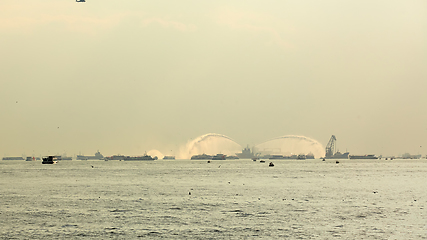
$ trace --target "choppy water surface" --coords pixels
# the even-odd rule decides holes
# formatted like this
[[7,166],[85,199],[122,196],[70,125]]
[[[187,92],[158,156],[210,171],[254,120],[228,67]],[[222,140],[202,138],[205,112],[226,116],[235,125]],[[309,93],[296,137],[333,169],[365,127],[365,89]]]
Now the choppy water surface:
[[257,239],[261,238],[322,239],[427,239],[427,213],[425,208],[427,197],[427,160],[342,160],[336,165],[335,160],[275,161],[275,167],[268,167],[268,163],[262,163],[245,160],[212,161],[209,165],[206,161],[177,160],[173,161],[158,160],[151,162],[96,161],[63,161],[55,165],[43,165],[39,162],[11,161],[0,161],[1,210],[0,219],[1,239],[90,238],[97,239],[114,238],[125,239],[139,238],[196,239]]

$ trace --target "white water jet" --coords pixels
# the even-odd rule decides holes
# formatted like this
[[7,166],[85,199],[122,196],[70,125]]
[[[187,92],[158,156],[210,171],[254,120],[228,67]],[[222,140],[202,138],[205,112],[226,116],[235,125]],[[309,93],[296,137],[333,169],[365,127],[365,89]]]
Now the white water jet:
[[210,155],[215,155],[221,153],[227,155],[234,155],[241,151],[242,147],[232,139],[228,136],[214,133],[208,133],[188,142],[185,146],[181,147],[178,157],[180,159],[190,159],[194,155],[202,154],[204,153]]
[[320,158],[325,156],[325,150],[322,144],[316,140],[304,136],[292,135],[287,135],[279,137],[264,142],[259,144],[255,145],[256,151],[266,154],[277,154],[288,155],[297,154],[295,155],[302,154],[307,154],[312,153],[316,158]]
[[159,151],[155,149],[153,149],[149,151],[148,150],[147,155],[154,157],[157,156],[159,160],[160,159],[163,159],[164,155]]

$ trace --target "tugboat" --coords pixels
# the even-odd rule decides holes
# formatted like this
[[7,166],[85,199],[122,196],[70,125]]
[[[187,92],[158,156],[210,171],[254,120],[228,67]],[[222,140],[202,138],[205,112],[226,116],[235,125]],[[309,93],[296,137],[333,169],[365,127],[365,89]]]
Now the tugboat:
[[55,164],[58,162],[53,160],[56,159],[55,156],[49,156],[47,157],[43,157],[42,165],[43,164]]

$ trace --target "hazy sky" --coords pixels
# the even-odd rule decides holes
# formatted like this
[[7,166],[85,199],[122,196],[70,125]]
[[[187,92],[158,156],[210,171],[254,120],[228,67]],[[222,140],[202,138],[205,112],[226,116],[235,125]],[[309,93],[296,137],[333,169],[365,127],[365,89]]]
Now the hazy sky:
[[259,143],[272,138],[290,134],[311,137],[326,145],[331,135],[336,134],[339,149],[354,154],[374,153],[388,155],[405,153],[427,153],[427,0],[391,1],[387,0],[331,1],[199,1],[88,0],[84,3],[77,3],[73,0],[1,0],[0,8],[0,155],[8,155],[60,153],[66,152],[70,155],[79,153],[92,154],[99,149],[105,156],[118,153],[136,155],[154,148],[164,152],[174,151],[189,140],[206,133],[226,134],[242,145]]

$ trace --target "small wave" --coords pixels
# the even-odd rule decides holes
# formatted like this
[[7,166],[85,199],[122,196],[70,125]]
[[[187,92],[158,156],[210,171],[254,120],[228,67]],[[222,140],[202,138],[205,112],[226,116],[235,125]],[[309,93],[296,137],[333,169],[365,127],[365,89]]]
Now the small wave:
[[110,211],[111,212],[127,212],[132,210],[119,209],[115,209]]
[[156,231],[152,231],[141,235],[136,236],[139,237],[143,238],[149,236],[157,236],[161,234],[161,233]]
[[292,211],[299,212],[307,212],[307,210],[305,209],[296,209]]
[[243,211],[239,209],[235,210],[232,210],[228,212],[237,213],[242,213]]
[[260,212],[256,214],[262,215],[269,214],[271,213],[265,212]]
[[173,208],[168,208],[171,210],[183,210],[179,207],[171,207]]
[[83,233],[79,233],[74,236],[82,237],[86,237],[91,235]]
[[78,225],[71,224],[67,224],[60,227],[63,227],[61,228],[74,227],[78,227]]
[[239,217],[249,217],[253,215],[254,214],[246,213],[240,213],[236,216]]
[[220,233],[224,232],[218,229],[209,229],[204,231],[204,232],[208,232],[219,233]]
[[113,227],[106,227],[105,230],[115,230],[119,228]]

